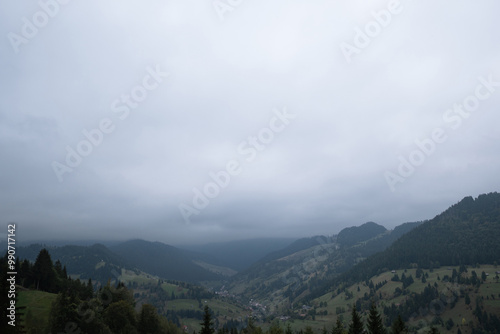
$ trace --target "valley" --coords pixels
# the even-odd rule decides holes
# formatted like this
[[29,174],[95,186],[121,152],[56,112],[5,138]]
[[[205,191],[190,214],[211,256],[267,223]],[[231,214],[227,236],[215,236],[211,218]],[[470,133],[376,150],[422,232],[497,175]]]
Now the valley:
[[[338,319],[347,329],[354,306],[366,322],[372,302],[377,307],[388,329],[400,314],[412,332],[424,333],[434,327],[442,333],[476,333],[478,329],[500,328],[500,266],[500,252],[496,241],[500,239],[500,194],[492,193],[474,198],[465,198],[434,218],[423,222],[404,223],[391,230],[372,222],[345,229],[334,235],[295,239],[245,241],[245,251],[250,252],[255,248],[271,250],[258,259],[236,264],[237,253],[233,252],[225,258],[217,258],[216,253],[228,252],[235,243],[217,245],[217,252],[210,253],[179,248],[156,242],[133,240],[108,247],[104,245],[82,246],[50,246],[38,244],[18,248],[19,258],[34,262],[42,249],[47,249],[61,272],[63,266],[71,279],[91,283],[95,292],[111,285],[122,285],[131,291],[137,313],[145,306],[152,305],[160,315],[185,332],[200,332],[205,306],[211,310],[215,329],[245,329],[250,317],[254,324],[265,330],[277,326],[299,332],[308,328],[316,332],[331,331]],[[28,287],[19,288],[19,306],[27,306],[22,319],[27,327],[37,322],[44,322],[57,295]],[[20,272],[26,264],[21,262]]]

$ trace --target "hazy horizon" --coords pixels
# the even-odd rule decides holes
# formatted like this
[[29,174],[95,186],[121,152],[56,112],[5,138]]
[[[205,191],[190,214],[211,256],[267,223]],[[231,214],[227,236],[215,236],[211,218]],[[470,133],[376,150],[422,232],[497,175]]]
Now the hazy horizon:
[[341,229],[373,221],[390,229],[403,223],[431,219],[465,197],[500,191],[500,131],[500,68],[499,1],[441,3],[409,1],[284,1],[266,2],[184,1],[118,2],[43,0],[39,2],[7,2],[0,4],[0,60],[0,209],[5,235],[7,223],[18,222],[17,240],[124,240],[137,238],[175,245],[267,237],[296,237],[338,233]]
[[[347,226],[331,233],[329,232],[290,236],[277,234],[257,237],[243,237],[233,236],[233,238],[217,238],[206,241],[202,239],[191,239],[186,242],[170,242],[169,239],[142,238],[138,237],[112,238],[83,238],[63,238],[21,239],[18,245],[25,246],[38,243],[47,243],[47,245],[53,245],[57,246],[68,245],[89,246],[98,243],[102,243],[106,246],[134,240],[144,240],[150,242],[159,242],[176,247],[200,246],[205,245],[223,243],[234,243],[240,241],[247,241],[267,239],[284,239],[297,240],[303,238],[309,238],[319,236],[330,236],[337,235],[343,228],[358,227],[371,221]],[[392,230],[396,227],[408,223],[420,222],[433,219],[435,216],[421,220],[407,221],[392,226],[388,226],[377,222],[373,222],[384,227],[388,230]],[[0,240],[0,245],[4,243],[7,235],[5,232],[0,235],[6,236]],[[8,223],[16,223],[17,229],[22,231],[24,227],[15,222]],[[449,208],[441,210],[444,211]],[[471,196],[474,198],[477,196]]]

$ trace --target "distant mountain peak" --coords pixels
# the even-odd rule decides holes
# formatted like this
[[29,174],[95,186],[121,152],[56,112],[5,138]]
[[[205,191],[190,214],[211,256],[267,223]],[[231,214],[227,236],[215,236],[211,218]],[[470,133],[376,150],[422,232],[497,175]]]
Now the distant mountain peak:
[[417,265],[421,268],[429,268],[442,266],[473,265],[478,263],[485,264],[497,261],[500,255],[500,208],[500,193],[481,194],[475,199],[469,195],[434,218],[426,221],[402,236],[383,252],[374,255],[350,270],[343,278],[350,280],[363,280],[380,272],[387,268],[406,268]]
[[359,226],[355,226],[346,228],[339,232],[337,238],[337,242],[342,246],[352,246],[358,243],[366,241],[386,232],[388,230],[383,226],[370,221]]

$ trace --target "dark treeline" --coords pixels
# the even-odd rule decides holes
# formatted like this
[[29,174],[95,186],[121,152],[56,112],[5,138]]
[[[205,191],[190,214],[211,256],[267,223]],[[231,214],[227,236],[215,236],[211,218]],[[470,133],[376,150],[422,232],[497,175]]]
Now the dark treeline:
[[[23,325],[18,318],[16,327],[8,326],[6,322],[2,321],[0,327],[0,333],[103,333],[107,334],[120,333],[141,333],[178,334],[183,333],[179,328],[165,318],[158,315],[156,308],[149,304],[141,305],[139,312],[135,311],[135,302],[132,291],[120,282],[113,286],[109,283],[98,290],[94,290],[91,279],[84,283],[77,279],[71,279],[67,274],[66,268],[58,261],[54,264],[49,253],[46,249],[42,249],[33,264],[27,260],[16,261],[16,285],[20,287],[57,294],[57,297],[51,307],[47,328],[40,328],[40,323],[31,323],[28,318]],[[7,253],[0,261],[1,274],[0,289],[2,296],[7,295],[6,273],[13,270],[7,270]],[[6,320],[7,298],[2,298],[0,316]]]
[[93,292],[92,281],[89,279],[87,283],[83,283],[79,280],[72,280],[67,273],[66,266],[63,266],[59,260],[53,263],[49,253],[46,249],[42,249],[39,253],[34,264],[26,259],[22,261],[16,260],[16,267],[17,274],[16,279],[16,284],[25,288],[38,290],[53,293],[57,293],[66,290],[71,290],[80,297],[85,299],[91,296]]
[[49,330],[53,333],[60,333],[69,331],[85,333],[116,333],[145,334],[150,333],[169,334],[179,334],[183,332],[175,325],[159,315],[155,307],[150,304],[142,304],[138,313],[135,309],[135,301],[130,290],[121,282],[115,286],[107,285],[101,288],[89,299],[82,299],[69,291],[62,291],[52,306],[49,322]]
[[128,264],[126,260],[115,254],[103,245],[97,244],[90,246],[82,246],[68,245],[60,247],[50,247],[40,244],[33,244],[26,247],[19,247],[17,254],[22,258],[34,261],[42,249],[47,249],[50,253],[52,258],[65,264],[67,271],[73,274],[78,274],[80,278],[85,279],[91,278],[94,283],[98,282],[104,285],[110,277],[115,277],[119,275],[122,269],[133,270],[133,267]]

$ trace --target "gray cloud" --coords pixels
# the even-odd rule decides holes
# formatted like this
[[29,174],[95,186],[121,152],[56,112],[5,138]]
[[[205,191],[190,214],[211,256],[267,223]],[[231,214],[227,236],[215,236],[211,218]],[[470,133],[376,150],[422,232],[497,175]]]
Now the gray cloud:
[[[132,238],[140,237],[174,244],[264,236],[304,236],[336,233],[342,228],[372,220],[389,227],[405,222],[431,218],[463,197],[499,190],[499,86],[454,130],[442,115],[475,92],[480,77],[500,82],[498,23],[499,4],[495,1],[441,3],[401,1],[402,10],[348,63],[340,48],[341,43],[354,43],[357,28],[364,30],[374,18],[373,13],[387,9],[390,1],[350,1],[305,3],[301,1],[243,2],[220,18],[210,1],[200,4],[195,1],[151,1],[71,2],[51,8],[53,16],[30,38],[23,36],[23,26],[42,10],[40,3],[60,3],[47,0],[36,3],[5,3],[0,5],[0,56],[3,64],[0,68],[0,207],[3,222],[18,221],[20,239]],[[223,171],[230,160],[238,161],[242,170],[186,224],[178,208],[181,203],[192,206],[193,188],[201,189],[212,180],[208,173]],[[447,136],[404,181],[397,184],[392,192],[383,174],[389,171],[396,174],[401,156],[406,159],[419,147],[414,143],[431,137],[435,128],[441,128]],[[88,140],[82,131],[99,128],[104,119],[113,127],[60,182],[52,167],[54,161],[66,166],[67,146],[76,151],[80,142]],[[270,126],[273,110],[285,108],[296,117],[251,159],[237,150],[240,145]],[[139,89],[149,72],[156,68],[169,73],[143,100]],[[13,48],[12,33],[26,41]],[[123,95],[132,96],[132,104],[126,105]]]

